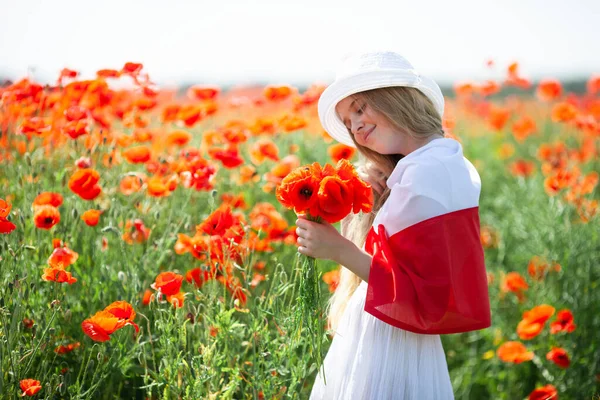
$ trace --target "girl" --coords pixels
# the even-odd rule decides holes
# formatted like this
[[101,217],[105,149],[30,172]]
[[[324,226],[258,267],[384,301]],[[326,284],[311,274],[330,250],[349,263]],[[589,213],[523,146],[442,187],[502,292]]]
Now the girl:
[[366,163],[361,172],[372,185],[375,200],[372,213],[341,221],[343,236],[331,224],[311,222],[300,215],[297,221],[298,251],[309,256],[333,260],[343,266],[338,287],[330,301],[328,318],[334,337],[324,363],[326,385],[321,372],[317,375],[310,399],[420,399],[453,399],[453,393],[444,352],[439,335],[483,329],[490,326],[490,312],[483,252],[479,237],[478,203],[481,183],[477,171],[463,155],[460,143],[444,137],[442,122],[444,103],[442,93],[435,82],[415,72],[411,64],[395,52],[358,54],[345,60],[334,82],[322,94],[318,106],[321,123],[329,134],[338,141],[357,148]]

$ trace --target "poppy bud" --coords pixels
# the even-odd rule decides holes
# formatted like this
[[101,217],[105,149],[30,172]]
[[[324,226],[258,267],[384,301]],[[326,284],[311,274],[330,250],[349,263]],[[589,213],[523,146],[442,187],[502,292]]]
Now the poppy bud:
[[77,209],[74,208],[72,211],[72,217],[75,219],[79,218],[78,217],[78,213]]
[[29,167],[33,166],[32,165],[32,162],[30,153],[28,152],[26,152],[24,156],[26,162]]

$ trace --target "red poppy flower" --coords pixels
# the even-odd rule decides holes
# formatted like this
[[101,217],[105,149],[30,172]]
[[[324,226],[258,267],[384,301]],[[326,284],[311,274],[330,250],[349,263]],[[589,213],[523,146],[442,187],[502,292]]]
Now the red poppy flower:
[[497,350],[497,355],[499,359],[505,362],[510,362],[518,364],[523,362],[532,360],[534,356],[534,353],[530,351],[527,351],[526,347],[520,342],[516,341],[509,341],[502,344]]
[[536,389],[529,394],[528,400],[558,400],[558,393],[556,389],[553,385],[549,384],[547,385]]
[[102,214],[102,210],[100,210],[91,209],[86,211],[82,214],[81,219],[89,226],[95,226],[98,224],[100,215]]
[[57,208],[50,205],[44,205],[35,207],[34,216],[34,222],[37,228],[49,230],[55,225],[60,222],[60,213]]
[[42,387],[40,381],[32,379],[25,379],[20,381],[20,387],[23,392],[21,396],[33,396],[42,389]]
[[570,364],[570,360],[567,351],[564,349],[559,347],[555,347],[547,353],[546,358],[554,363],[561,368],[568,368]]
[[12,206],[11,204],[0,198],[0,233],[7,234],[13,231],[17,227],[11,222],[7,218],[10,213]]
[[183,276],[172,272],[161,272],[156,278],[155,282],[150,286],[154,289],[168,296],[177,294],[180,290],[183,279]]

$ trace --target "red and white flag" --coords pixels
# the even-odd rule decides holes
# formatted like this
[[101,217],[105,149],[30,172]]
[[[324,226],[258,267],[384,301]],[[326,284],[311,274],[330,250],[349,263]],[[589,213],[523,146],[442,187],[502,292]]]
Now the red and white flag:
[[460,144],[452,139],[437,139],[410,154],[399,162],[387,182],[391,190],[390,196],[378,214],[366,239],[365,250],[373,256],[368,283],[365,311],[389,324],[408,331],[425,334],[444,334],[464,332],[486,328],[491,325],[491,318],[484,255],[480,240],[480,228],[478,205],[481,183],[478,173],[470,162],[464,158]]

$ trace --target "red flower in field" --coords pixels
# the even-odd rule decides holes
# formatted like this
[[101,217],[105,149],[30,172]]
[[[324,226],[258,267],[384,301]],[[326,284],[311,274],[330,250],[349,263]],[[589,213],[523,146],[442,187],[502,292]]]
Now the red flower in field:
[[340,268],[324,273],[322,277],[323,281],[329,285],[329,291],[333,293],[336,289],[339,283],[340,275]]
[[293,87],[285,85],[281,86],[269,85],[263,89],[263,94],[266,99],[270,101],[280,101],[286,99],[292,95],[296,91]]
[[95,226],[98,224],[100,215],[102,214],[102,210],[100,210],[91,209],[86,211],[82,214],[81,219],[89,226]]
[[119,185],[119,189],[123,195],[128,196],[139,191],[142,187],[146,179],[146,176],[142,174],[143,175],[127,175],[123,177]]
[[482,83],[478,86],[477,90],[481,96],[490,96],[495,94],[499,92],[501,88],[501,86],[498,82],[491,80],[486,80],[486,81]]
[[234,209],[234,208],[247,209],[248,207],[245,201],[244,197],[244,193],[241,193],[236,195],[228,193],[224,193],[221,197],[222,203],[227,205]]
[[107,311],[103,310],[98,312],[91,317],[82,322],[82,329],[86,335],[87,335],[93,340],[99,342],[104,342],[110,340],[110,334],[114,333],[118,329],[122,327],[122,325],[118,317]]
[[70,352],[80,347],[80,342],[74,342],[76,343],[72,343],[65,345],[60,345],[55,348],[55,352],[58,354],[65,354]]
[[93,200],[102,192],[102,188],[98,184],[100,177],[99,173],[93,169],[78,169],[71,177],[68,184],[69,188],[76,194],[85,200]]
[[255,230],[267,233],[269,239],[274,240],[281,239],[287,234],[286,230],[288,226],[287,222],[283,216],[279,213],[273,204],[266,202],[256,203],[256,204],[250,212],[249,217],[251,227]]
[[214,159],[221,161],[225,168],[232,169],[244,164],[244,159],[240,155],[239,151],[237,147],[233,145],[230,145],[223,149],[221,148],[209,148],[208,151],[209,155]]
[[186,281],[189,283],[193,283],[197,288],[201,288],[208,280],[210,280],[211,275],[209,271],[203,270],[200,268],[195,268],[186,272]]
[[296,115],[287,114],[283,116],[285,117],[280,118],[278,122],[285,132],[292,132],[299,129],[303,128],[307,126],[307,121],[303,117]]
[[79,106],[72,106],[67,109],[64,112],[67,121],[77,121],[88,118],[88,111],[86,108]]
[[512,126],[513,135],[518,142],[522,142],[529,136],[535,133],[537,129],[535,122],[532,118],[528,116],[524,116],[514,123]]
[[187,96],[192,99],[200,101],[209,100],[214,100],[220,93],[220,88],[216,86],[195,85],[190,87],[187,91]]
[[574,331],[576,327],[574,323],[574,319],[573,315],[569,309],[563,309],[557,313],[556,320],[550,324],[550,333],[555,334],[561,332],[566,332],[570,333]]
[[104,310],[112,314],[118,318],[123,325],[121,326],[132,325],[136,332],[139,332],[139,327],[133,320],[135,319],[136,313],[131,304],[127,302],[123,301],[115,301],[105,308]]
[[58,239],[53,239],[53,245],[54,249],[48,260],[48,265],[52,267],[57,267],[62,266],[62,268],[66,268],[76,262],[78,258],[78,253],[68,248],[67,244]]
[[19,128],[20,133],[26,136],[30,139],[32,134],[40,135],[51,130],[51,122],[45,119],[38,117],[32,117],[24,120],[21,124]]
[[92,317],[87,319],[82,322],[82,329],[93,341],[104,342],[110,340],[110,335],[119,329],[127,325],[132,325],[137,333],[139,329],[138,325],[133,321],[136,314],[131,305],[124,301],[115,301],[103,310],[98,312]]
[[46,192],[41,193],[34,199],[33,204],[34,207],[44,205],[50,205],[57,208],[63,203],[63,197],[60,193]]
[[503,277],[500,288],[503,293],[511,292],[515,293],[520,302],[524,300],[524,291],[528,289],[528,285],[524,278],[517,272],[510,272]]
[[179,146],[181,147],[187,145],[193,136],[189,132],[181,130],[177,130],[169,133],[166,139],[167,146]]
[[540,82],[536,91],[536,94],[539,99],[543,101],[552,101],[557,99],[561,96],[562,92],[562,87],[559,81],[554,79],[545,79]]
[[17,227],[11,222],[7,218],[10,213],[12,206],[11,204],[0,198],[0,234],[7,234],[13,231]]
[[550,263],[538,256],[533,256],[528,265],[528,274],[534,279],[538,281],[543,280],[547,273],[552,270],[553,271],[558,272],[561,270],[561,266],[556,263],[550,264]]
[[551,117],[554,122],[569,122],[575,119],[577,115],[577,108],[573,105],[566,102],[562,102],[555,105],[552,110],[552,115]]
[[161,272],[156,278],[155,282],[150,286],[154,289],[161,292],[163,294],[168,296],[177,294],[180,290],[183,279],[183,276],[172,272]]
[[67,135],[73,139],[76,139],[81,136],[89,133],[89,128],[87,120],[76,120],[74,121],[70,121],[65,124],[62,128],[62,132]]
[[328,153],[331,158],[333,162],[337,164],[342,158],[348,160],[352,159],[355,153],[356,149],[352,147],[339,143],[332,145],[328,147]]
[[20,381],[20,387],[23,392],[20,396],[33,396],[42,389],[42,387],[40,381],[32,379],[25,379]]
[[185,298],[185,293],[180,291],[179,292],[173,295],[168,295],[167,298],[167,302],[171,303],[175,308],[179,308],[183,307]]
[[527,351],[527,349],[521,342],[515,341],[509,341],[502,344],[497,350],[497,355],[499,359],[505,362],[511,362],[516,364],[532,360],[534,356],[534,353],[530,351]]
[[555,312],[555,308],[544,303],[543,305],[537,306],[528,311],[524,312],[522,320],[519,323],[517,327],[517,333],[522,340],[530,340],[540,334],[546,322]]
[[70,272],[66,271],[62,265],[58,265],[60,266],[55,266],[45,269],[42,278],[45,281],[54,281],[58,283],[68,283],[70,286],[78,280],[72,276]]
[[259,273],[254,273],[253,278],[250,284],[251,287],[254,288],[261,282],[266,280],[265,276]]
[[34,222],[37,228],[49,230],[55,225],[60,222],[60,213],[58,209],[50,205],[44,205],[35,207],[34,218]]
[[593,95],[600,93],[600,75],[593,75],[595,76],[591,76],[587,83],[587,90],[588,94]]
[[532,175],[535,171],[535,165],[533,162],[524,160],[516,160],[509,165],[510,172],[515,176],[528,177]]
[[558,347],[553,347],[552,350],[547,353],[546,358],[554,363],[561,368],[568,368],[570,364],[570,360],[567,352],[565,349]]
[[79,168],[90,168],[91,166],[91,159],[88,157],[80,157],[75,163],[75,165]]
[[136,75],[140,73],[143,68],[143,64],[139,63],[130,62],[126,62],[121,70],[121,73],[131,74],[132,75]]
[[144,163],[148,162],[151,158],[151,154],[150,149],[146,146],[136,146],[138,147],[133,147],[123,151],[123,156],[131,163]]
[[236,219],[233,214],[229,206],[221,206],[216,210],[203,222],[197,226],[197,231],[210,235],[217,235],[222,236],[226,234],[228,229],[230,229],[236,223]]
[[148,305],[154,300],[155,296],[153,292],[149,289],[146,289],[143,295],[142,300],[142,304],[146,306]]
[[120,71],[112,69],[101,69],[96,72],[97,77],[102,78],[116,78],[120,77]]
[[485,249],[497,248],[499,243],[499,236],[496,230],[491,227],[483,225],[480,230],[480,241],[482,245]]
[[300,161],[297,155],[291,154],[278,161],[271,169],[271,170],[264,175],[264,179],[268,182],[277,185],[279,185],[282,181],[291,171],[300,166]]
[[266,159],[270,159],[274,161],[279,161],[279,150],[276,144],[272,141],[268,139],[260,139],[253,144],[250,149],[250,156],[251,160],[255,165],[259,165],[263,163]]
[[553,385],[549,384],[543,387],[538,388],[531,392],[527,400],[558,400],[558,393],[556,389]]
[[502,108],[496,106],[492,106],[489,111],[488,118],[488,123],[497,131],[502,130],[508,121],[510,117],[510,112],[508,109]]
[[176,119],[183,122],[187,128],[191,128],[204,117],[204,110],[202,107],[194,105],[186,105],[181,107],[178,111]]
[[151,230],[146,227],[145,226],[142,220],[138,219],[132,220],[127,220],[126,224],[122,238],[125,242],[129,244],[138,243],[142,243],[146,241],[150,236]]

